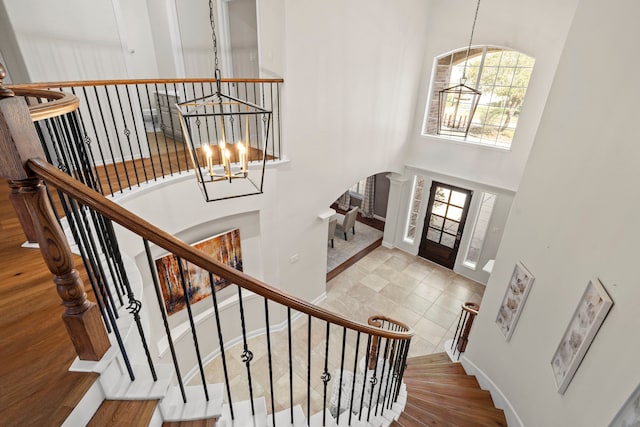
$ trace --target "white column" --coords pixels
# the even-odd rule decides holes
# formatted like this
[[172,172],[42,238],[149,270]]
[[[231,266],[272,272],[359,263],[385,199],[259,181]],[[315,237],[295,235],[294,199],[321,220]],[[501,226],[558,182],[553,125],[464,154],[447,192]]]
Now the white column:
[[384,247],[391,248],[395,247],[397,240],[402,238],[402,228],[405,222],[407,210],[405,200],[406,187],[405,183],[409,180],[402,175],[395,173],[391,173],[385,176],[390,180],[390,185],[387,209],[385,225],[382,244]]

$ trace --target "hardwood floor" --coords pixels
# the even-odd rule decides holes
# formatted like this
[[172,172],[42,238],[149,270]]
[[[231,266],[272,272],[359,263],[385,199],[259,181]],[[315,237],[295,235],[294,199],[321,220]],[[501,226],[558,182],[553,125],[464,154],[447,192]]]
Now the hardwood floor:
[[[94,375],[67,372],[68,368],[76,354],[61,319],[63,308],[52,280],[52,276],[46,267],[37,249],[21,248],[25,238],[18,220],[8,199],[9,189],[6,181],[0,179],[0,290],[0,423],[4,426],[59,426],[67,416],[95,379]],[[88,288],[89,299],[95,300]]]

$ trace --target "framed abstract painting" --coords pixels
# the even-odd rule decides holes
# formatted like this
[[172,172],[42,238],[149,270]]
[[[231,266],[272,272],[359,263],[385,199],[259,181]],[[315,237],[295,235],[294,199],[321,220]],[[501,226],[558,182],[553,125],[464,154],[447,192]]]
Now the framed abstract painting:
[[[190,305],[209,297],[212,293],[212,285],[216,292],[231,284],[227,280],[216,275],[212,275],[213,282],[210,281],[209,273],[197,266],[180,259],[175,254],[169,254],[155,260],[156,271],[167,314],[171,315],[185,308],[187,301]],[[240,233],[239,228],[227,232],[213,236],[191,245],[196,249],[200,250],[221,262],[243,272],[243,266]]]

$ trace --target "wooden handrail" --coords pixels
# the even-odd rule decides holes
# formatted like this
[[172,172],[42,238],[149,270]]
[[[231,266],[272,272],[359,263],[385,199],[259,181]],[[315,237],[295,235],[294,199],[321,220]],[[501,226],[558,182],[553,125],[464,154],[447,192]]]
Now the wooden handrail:
[[[158,83],[162,84],[169,83],[192,83],[209,82],[213,83],[217,80],[211,76],[206,78],[182,78],[160,79],[131,79],[109,80],[64,81],[62,82],[46,82],[11,85],[5,86],[15,91],[17,89],[42,89],[72,87],[95,86],[121,85],[134,84],[151,84]],[[221,83],[282,83],[285,81],[281,78],[275,79],[258,79],[236,78],[222,78]]]
[[65,174],[44,160],[38,158],[34,158],[27,161],[28,169],[46,182],[145,239],[182,258],[187,261],[215,274],[226,278],[232,282],[254,293],[273,301],[322,320],[347,328],[372,335],[391,339],[408,340],[415,334],[409,327],[407,332],[397,332],[387,331],[358,322],[352,321],[285,293],[244,273],[218,261],[201,251],[196,250],[186,243],[133,214],[117,204]]
[[461,305],[462,310],[463,310],[472,314],[473,315],[477,315],[479,311],[480,307],[479,304],[472,302],[466,302]]
[[404,323],[389,317],[382,315],[374,315],[369,317],[368,324],[373,326],[382,327],[381,321],[385,321],[389,323],[394,324],[406,330],[412,329]]
[[37,121],[50,118],[55,117],[74,111],[79,107],[80,103],[79,99],[73,94],[64,92],[40,89],[33,87],[13,87],[13,91],[16,96],[41,98],[49,101],[44,103],[29,105],[29,111],[32,121]]

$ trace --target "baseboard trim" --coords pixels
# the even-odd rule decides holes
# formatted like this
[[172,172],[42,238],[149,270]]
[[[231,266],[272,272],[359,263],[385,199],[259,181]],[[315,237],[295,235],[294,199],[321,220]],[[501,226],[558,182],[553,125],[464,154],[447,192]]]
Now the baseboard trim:
[[487,390],[491,393],[492,398],[496,407],[503,410],[507,421],[507,425],[511,427],[521,427],[525,426],[508,399],[486,373],[465,356],[464,355],[460,358],[460,362],[463,366],[466,372],[470,375],[475,375],[482,389]]

